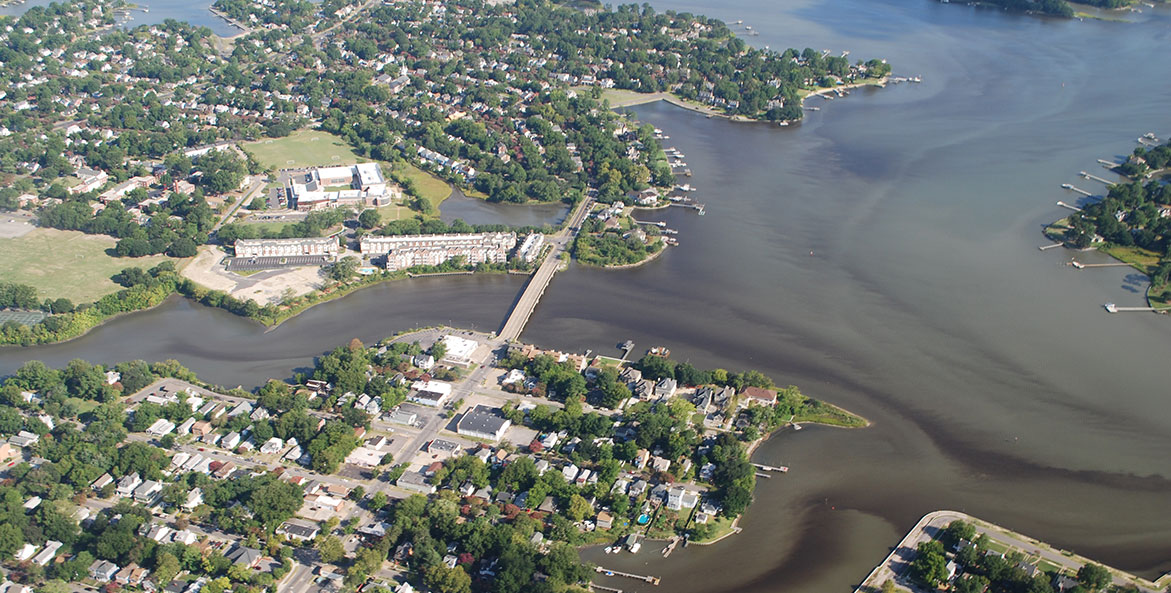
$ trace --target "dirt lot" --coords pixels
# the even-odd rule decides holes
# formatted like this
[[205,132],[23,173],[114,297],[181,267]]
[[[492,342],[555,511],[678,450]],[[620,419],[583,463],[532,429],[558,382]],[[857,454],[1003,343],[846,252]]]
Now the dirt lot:
[[303,267],[261,271],[244,276],[226,271],[220,263],[228,255],[215,246],[203,246],[194,260],[182,272],[184,276],[197,283],[212,289],[224,291],[239,299],[250,299],[261,305],[281,303],[288,289],[295,297],[320,289],[324,282],[323,270],[318,267]]
[[20,213],[6,213],[0,215],[0,238],[15,238],[20,237],[32,231],[35,227],[31,222],[33,218],[31,215]]

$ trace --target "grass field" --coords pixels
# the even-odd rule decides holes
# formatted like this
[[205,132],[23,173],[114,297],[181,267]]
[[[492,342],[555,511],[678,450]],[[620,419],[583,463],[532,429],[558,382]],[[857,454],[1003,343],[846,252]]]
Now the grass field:
[[0,277],[5,281],[30,285],[36,288],[40,298],[68,298],[76,304],[92,302],[121,288],[109,278],[126,267],[138,267],[148,269],[161,262],[172,259],[164,256],[152,256],[141,258],[120,258],[108,256],[105,252],[116,244],[116,240],[106,235],[87,235],[80,232],[38,228],[19,238],[0,239]]
[[251,155],[264,167],[270,169],[348,164],[369,161],[355,154],[343,139],[327,132],[314,130],[299,130],[284,138],[262,140],[241,145]]
[[404,174],[412,181],[422,197],[432,202],[432,204],[438,208],[441,202],[450,196],[452,192],[451,188],[447,182],[424,171],[408,163],[405,167]]

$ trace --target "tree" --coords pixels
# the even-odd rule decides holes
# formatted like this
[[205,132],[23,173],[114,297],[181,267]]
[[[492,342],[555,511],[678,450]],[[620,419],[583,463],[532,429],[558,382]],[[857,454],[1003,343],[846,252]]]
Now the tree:
[[1077,576],[1078,582],[1088,589],[1093,590],[1101,589],[1110,583],[1112,579],[1108,570],[1099,564],[1087,563],[1078,570]]
[[976,533],[975,527],[971,524],[961,520],[954,520],[945,529],[941,539],[946,546],[954,546],[959,542],[965,540],[970,541],[975,537]]
[[345,552],[341,542],[336,536],[328,535],[319,537],[316,546],[320,556],[320,560],[324,563],[331,564],[336,562],[344,556]]
[[947,577],[946,560],[942,543],[936,541],[919,543],[916,556],[911,565],[912,574],[916,580],[929,587],[934,588],[941,584]]
[[353,276],[357,269],[359,262],[358,258],[351,256],[345,257],[333,264],[328,272],[331,279],[341,282],[349,280]]
[[158,557],[153,573],[155,580],[160,583],[172,581],[179,571],[180,567],[178,560],[174,555],[169,552],[161,552]]
[[430,589],[439,593],[471,593],[471,579],[461,566],[450,568],[441,564],[427,568],[424,572],[424,584]]
[[570,498],[566,514],[568,518],[574,521],[582,521],[592,510],[592,508],[587,500],[580,495],[575,493]]
[[358,220],[359,224],[364,228],[368,229],[372,229],[378,226],[381,222],[381,215],[376,209],[366,209],[359,215]]
[[881,593],[895,593],[896,589],[895,584],[893,580],[888,578],[883,583],[881,589]]

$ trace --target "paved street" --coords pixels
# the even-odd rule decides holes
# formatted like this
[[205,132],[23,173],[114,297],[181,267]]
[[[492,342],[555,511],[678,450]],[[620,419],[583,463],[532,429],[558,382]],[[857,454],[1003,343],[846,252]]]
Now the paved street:
[[[872,571],[854,593],[878,591],[886,580],[894,578],[899,589],[922,593],[922,589],[911,583],[907,575],[919,544],[939,537],[951,521],[960,520],[971,523],[979,534],[986,535],[989,539],[1029,556],[1038,557],[1061,568],[1073,576],[1083,564],[1092,561],[1076,555],[1068,555],[1046,544],[956,511],[941,510],[927,514],[917,523],[881,564]],[[1145,593],[1156,593],[1164,588],[1107,566],[1113,575],[1113,583],[1121,587],[1133,585]]]

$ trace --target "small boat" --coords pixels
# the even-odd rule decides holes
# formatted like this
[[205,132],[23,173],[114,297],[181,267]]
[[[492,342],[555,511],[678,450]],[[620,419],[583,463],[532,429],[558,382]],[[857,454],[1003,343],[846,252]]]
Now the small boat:
[[1118,312],[1117,306],[1113,303],[1109,302],[1104,304],[1104,308],[1110,313],[1114,313]]
[[653,347],[649,350],[649,354],[661,356],[666,357],[670,357],[670,350],[665,347],[657,346]]
[[631,340],[627,340],[621,344],[620,348],[624,350],[629,350],[633,349],[635,343]]

